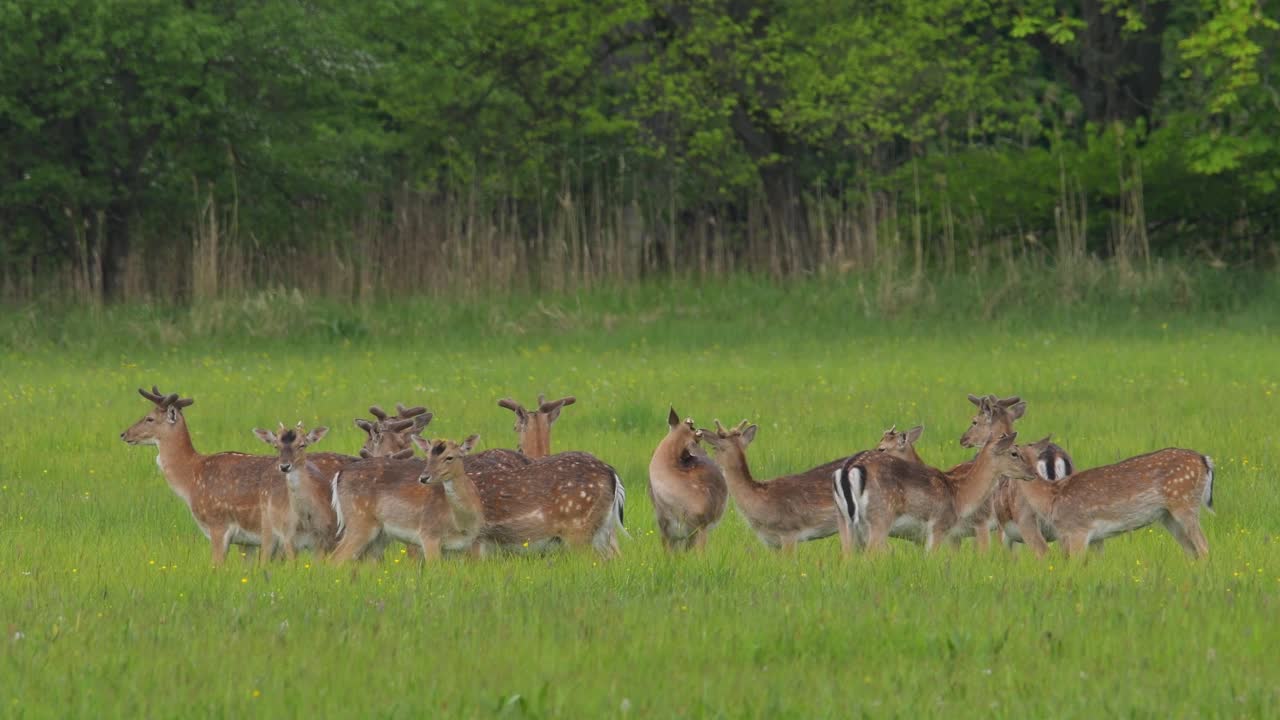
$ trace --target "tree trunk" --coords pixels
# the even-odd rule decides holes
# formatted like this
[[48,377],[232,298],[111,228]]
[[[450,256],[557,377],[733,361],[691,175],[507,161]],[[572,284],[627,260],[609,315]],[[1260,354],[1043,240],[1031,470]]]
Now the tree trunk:
[[114,202],[108,205],[103,222],[104,226],[104,240],[101,284],[103,300],[107,302],[116,302],[123,299],[125,277],[129,252],[129,239],[131,207],[126,202]]

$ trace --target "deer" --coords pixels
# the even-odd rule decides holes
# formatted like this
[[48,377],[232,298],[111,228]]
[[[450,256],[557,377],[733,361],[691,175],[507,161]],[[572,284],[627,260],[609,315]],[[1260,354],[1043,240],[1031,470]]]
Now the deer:
[[[427,440],[415,435],[412,441],[425,452],[426,462],[389,458],[381,467],[384,471],[362,483],[333,483],[333,502],[341,539],[330,558],[334,563],[342,563],[361,556],[372,548],[379,549],[392,539],[421,547],[423,562],[438,560],[444,551],[470,551],[484,525],[484,510],[476,486],[466,471],[463,459],[474,447],[480,438],[473,434],[459,444],[448,440]],[[400,468],[412,468],[412,472],[395,472]]]
[[[150,392],[139,388],[139,394],[154,405],[150,411],[121,434],[121,439],[131,445],[153,445],[158,448],[157,463],[170,487],[187,505],[200,530],[210,540],[213,565],[222,565],[231,544],[247,547],[261,546],[265,526],[264,509],[268,493],[284,487],[284,479],[278,468],[278,457],[226,452],[205,455],[198,452],[193,445],[183,410],[195,403],[193,398],[180,398],[177,393],[163,394],[154,385]],[[317,453],[309,456],[322,475],[330,476],[357,458],[333,453]]]
[[516,415],[515,430],[519,438],[518,451],[530,459],[537,459],[551,455],[551,426],[559,417],[563,407],[574,404],[577,398],[569,396],[553,401],[547,401],[544,394],[539,394],[537,410],[527,411],[521,404],[510,398],[503,398],[498,401],[498,406],[512,411]]
[[664,547],[670,552],[693,549],[699,551],[704,548],[709,534],[721,520],[727,504],[728,488],[722,471],[701,448],[696,428],[692,419],[681,421],[675,409],[670,408],[668,420],[668,432],[655,449],[649,467],[649,496],[652,502]]
[[927,553],[931,552],[954,533],[966,531],[968,519],[986,503],[998,479],[1002,476],[1025,480],[1032,474],[1015,445],[1016,433],[991,438],[983,447],[975,460],[945,471],[885,454],[864,454],[850,458],[842,469],[848,480],[851,491],[849,522],[855,529],[852,535],[863,542],[866,550],[881,551],[891,533],[923,544]]
[[1026,459],[1021,460],[1027,470],[1017,488],[1039,519],[1051,526],[1065,555],[1069,557],[1077,556],[1092,543],[1161,522],[1189,556],[1195,559],[1206,557],[1209,549],[1198,519],[1201,505],[1213,513],[1214,463],[1209,456],[1188,449],[1166,448],[1108,465],[1080,471],[1053,482],[1038,477]]
[[756,435],[759,427],[745,420],[728,430],[716,419],[715,430],[699,428],[696,435],[715,450],[717,463],[723,472],[729,492],[738,508],[760,541],[770,548],[792,552],[798,543],[827,537],[838,533],[837,512],[831,486],[832,473],[848,458],[842,458],[797,474],[782,476],[764,483],[754,480],[748,466],[745,451]]
[[[832,473],[834,496],[837,509],[838,530],[843,554],[848,555],[852,550],[857,530],[852,523],[853,511],[856,500],[851,478],[846,469],[851,463],[845,461]],[[914,445],[923,432],[923,426],[916,426],[904,432],[898,432],[895,424],[882,434],[881,440],[872,450],[859,452],[854,458],[871,456],[877,454],[886,454],[908,462],[912,462],[923,465],[923,461],[915,450]]]
[[329,432],[327,427],[317,427],[308,432],[299,420],[295,428],[287,428],[280,422],[278,433],[256,427],[253,432],[262,441],[277,450],[279,470],[286,480],[283,493],[278,483],[273,483],[266,495],[267,505],[264,511],[264,531],[260,546],[260,561],[266,563],[279,546],[288,559],[293,560],[298,549],[312,549],[320,553],[329,553],[336,542],[337,520],[331,501],[329,481],[316,464],[308,460],[306,448],[318,442]]
[[397,416],[390,416],[380,407],[376,405],[370,407],[368,412],[376,418],[372,422],[362,418],[353,419],[355,426],[365,432],[368,437],[359,452],[360,458],[389,457],[400,459],[414,456],[414,446],[410,438],[414,435],[419,435],[435,416],[423,406],[407,407],[400,403],[396,403]]
[[[1047,551],[1047,540],[1054,539],[1052,529],[1036,520],[1034,513],[1013,484],[1003,477],[998,482],[987,505],[975,513],[970,523],[979,551],[985,551],[989,545],[991,528],[999,528],[1005,548],[1011,549],[1016,542],[1022,541],[1039,557]],[[1011,433],[1014,421],[1025,415],[1026,403],[1016,396],[1003,399],[991,394],[981,398],[971,394],[967,398],[979,409],[960,441],[962,447],[979,447],[994,435]],[[1073,469],[1073,462],[1067,451],[1047,439],[1020,447],[1020,451],[1042,479],[1053,481],[1069,475]],[[1101,550],[1101,540],[1093,546]],[[958,542],[960,533],[952,536]]]

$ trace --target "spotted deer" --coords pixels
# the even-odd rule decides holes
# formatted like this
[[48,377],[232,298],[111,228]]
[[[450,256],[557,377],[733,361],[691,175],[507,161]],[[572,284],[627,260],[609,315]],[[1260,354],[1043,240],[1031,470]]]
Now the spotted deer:
[[[149,412],[121,434],[121,439],[130,445],[155,445],[158,449],[157,462],[170,487],[187,505],[199,528],[211,542],[213,564],[222,564],[231,544],[249,547],[261,545],[264,529],[264,511],[268,492],[283,490],[285,481],[276,456],[260,456],[228,451],[204,456],[193,445],[183,411],[195,402],[190,398],[181,398],[175,393],[164,395],[154,385],[151,392],[139,389],[140,394],[154,405]],[[308,457],[324,476],[331,476],[356,458],[332,453],[316,453]]]
[[547,401],[541,393],[538,397],[538,406],[536,410],[528,411],[521,404],[510,398],[504,398],[498,401],[498,405],[515,413],[516,419],[514,428],[519,437],[518,450],[530,459],[536,459],[549,456],[551,452],[551,426],[559,417],[563,407],[574,404],[577,398],[569,396],[553,401]]
[[356,418],[353,423],[367,434],[366,440],[359,452],[360,458],[387,457],[402,459],[414,456],[414,445],[411,439],[413,435],[420,435],[433,418],[433,414],[423,406],[407,407],[397,402],[397,416],[390,416],[377,405],[371,406],[368,411],[375,417],[372,422],[362,418]]
[[852,535],[863,542],[868,550],[882,550],[891,534],[924,544],[926,551],[931,551],[954,533],[964,531],[971,516],[986,503],[999,477],[1006,476],[1021,480],[1031,475],[1015,445],[1016,433],[991,439],[983,447],[974,461],[946,471],[887,455],[864,454],[849,459],[844,470],[850,482],[853,511],[849,519],[855,530]]
[[264,534],[260,546],[260,559],[263,563],[270,559],[277,547],[292,561],[298,549],[311,549],[320,553],[329,553],[336,542],[337,520],[331,501],[329,480],[307,456],[307,448],[321,440],[329,432],[327,427],[318,427],[308,432],[300,421],[295,428],[287,428],[280,422],[278,432],[255,428],[253,432],[258,438],[278,451],[277,465],[285,480],[283,493],[278,483],[273,483],[267,494],[264,522]]
[[[1039,557],[1047,550],[1047,540],[1055,539],[1051,529],[1039,522],[1014,483],[1006,478],[1001,478],[986,505],[975,513],[969,524],[979,551],[985,551],[989,545],[991,529],[999,529],[1006,548],[1011,548],[1015,542],[1023,542]],[[979,397],[969,394],[968,399],[979,409],[959,443],[964,447],[981,447],[993,436],[1011,433],[1014,422],[1025,414],[1026,404],[1017,396],[1001,399],[994,395]],[[1067,451],[1047,439],[1020,447],[1020,451],[1041,478],[1053,481],[1069,475],[1073,469],[1073,463]],[[952,536],[957,542],[962,535],[958,533]],[[1100,539],[1096,546],[1100,549]]]
[[1210,457],[1187,449],[1167,448],[1112,464],[1077,472],[1054,483],[1037,477],[1027,461],[1022,460],[1029,476],[1016,486],[1038,517],[1053,528],[1063,552],[1068,556],[1079,555],[1090,543],[1139,529],[1159,520],[1191,557],[1200,559],[1208,554],[1208,545],[1199,522],[1199,507],[1213,510],[1214,463]]
[[858,531],[852,521],[857,500],[848,468],[856,464],[857,458],[881,454],[896,457],[905,461],[924,464],[913,446],[923,432],[923,426],[916,426],[904,432],[897,432],[895,424],[883,433],[880,442],[871,451],[862,451],[840,465],[832,475],[834,486],[834,496],[837,508],[837,520],[842,552],[849,555],[855,543],[854,533]]
[[[372,549],[379,549],[392,539],[418,546],[425,560],[438,560],[443,550],[466,551],[471,549],[484,523],[483,508],[475,486],[465,471],[463,457],[475,447],[479,437],[473,434],[460,444],[445,440],[431,441],[415,436],[413,440],[425,453],[426,461],[390,459],[381,464],[382,473],[369,477],[362,483],[335,483],[332,497],[341,539],[331,557],[333,562],[341,563],[359,557]],[[396,472],[410,467],[412,472]]]
[[649,467],[649,496],[652,502],[664,547],[669,551],[694,549],[701,550],[705,545],[708,535],[721,520],[727,504],[728,490],[724,476],[720,469],[703,451],[692,418],[681,422],[675,410],[671,407],[668,419],[668,432],[654,451]]
[[837,513],[831,485],[832,474],[847,458],[842,458],[797,474],[782,476],[767,482],[759,482],[754,479],[748,466],[745,450],[755,438],[758,427],[745,420],[732,429],[726,429],[716,420],[716,430],[698,429],[698,436],[716,451],[716,461],[724,475],[728,489],[737,507],[759,539],[768,547],[791,552],[798,543],[827,537],[838,533]]

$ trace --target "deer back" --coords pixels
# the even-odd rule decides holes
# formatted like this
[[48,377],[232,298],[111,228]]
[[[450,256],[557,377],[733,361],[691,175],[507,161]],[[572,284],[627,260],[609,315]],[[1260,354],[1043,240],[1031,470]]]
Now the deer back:
[[1203,504],[1211,507],[1212,460],[1201,454],[1187,449],[1166,448],[1108,465],[1081,471],[1051,485],[1053,502],[1048,520],[1054,524],[1074,525],[1091,520],[1130,525],[1144,517],[1150,523],[1165,509],[1194,509]]
[[535,460],[519,468],[496,471],[469,472],[481,498],[486,526],[483,534],[486,539],[505,544],[536,542],[550,537],[579,536],[590,537],[604,522],[612,503],[616,480],[614,469],[588,453],[566,452]]

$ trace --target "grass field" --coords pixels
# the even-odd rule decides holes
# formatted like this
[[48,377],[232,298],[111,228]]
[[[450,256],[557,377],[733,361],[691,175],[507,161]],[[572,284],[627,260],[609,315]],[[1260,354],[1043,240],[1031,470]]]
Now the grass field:
[[[225,307],[249,328],[238,335],[226,319],[147,307],[61,318],[55,331],[29,309],[0,322],[6,335],[0,380],[0,715],[168,717],[274,715],[613,717],[1086,716],[1273,717],[1280,704],[1280,353],[1274,288],[1253,302],[1187,311],[1160,302],[1089,309],[1017,307],[984,321],[959,302],[925,317],[864,313],[857,290],[810,283],[782,291],[749,284],[705,292],[652,288],[555,301],[417,302],[363,309],[312,305],[284,297]],[[437,413],[428,433],[456,438],[479,431],[483,447],[514,445],[510,414],[494,405],[499,396],[578,395],[555,427],[554,449],[584,449],[615,465],[628,486],[628,529],[621,560],[602,566],[591,554],[444,562],[424,569],[396,554],[383,563],[333,569],[307,558],[262,569],[236,559],[211,570],[207,543],[156,469],[153,448],[127,447],[117,436],[149,408],[134,389],[152,383],[197,399],[186,412],[198,449],[266,451],[249,430],[278,421],[328,424],[334,429],[318,449],[354,452],[363,437],[350,421],[372,403],[423,403]],[[748,454],[758,479],[802,469],[871,445],[889,423],[926,425],[919,450],[939,466],[967,458],[957,441],[971,414],[968,393],[1021,394],[1030,404],[1019,433],[1030,440],[1051,432],[1083,469],[1167,445],[1193,448],[1215,457],[1217,516],[1202,515],[1212,554],[1198,565],[1159,527],[1109,542],[1104,554],[1068,566],[1054,548],[1043,563],[1023,551],[978,556],[971,545],[930,556],[908,544],[883,557],[841,559],[836,538],[805,544],[790,558],[765,549],[731,507],[704,556],[668,557],[662,551],[645,491],[648,457],[664,433],[668,403],[702,423],[751,418],[761,429]]]

